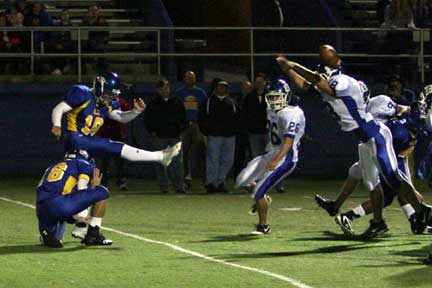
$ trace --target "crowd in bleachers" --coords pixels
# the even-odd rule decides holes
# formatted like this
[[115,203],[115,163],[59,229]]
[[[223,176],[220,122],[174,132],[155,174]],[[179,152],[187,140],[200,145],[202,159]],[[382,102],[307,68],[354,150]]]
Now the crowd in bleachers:
[[[18,0],[9,4],[5,11],[0,13],[0,27],[70,27],[74,26],[68,9],[63,9],[59,15],[58,19],[54,19],[47,11],[47,7],[39,1],[33,1]],[[74,41],[71,31],[41,31],[39,32],[34,32],[34,51],[38,53],[73,53],[77,51],[77,41]],[[18,31],[3,31],[0,41],[0,53],[11,53],[30,52],[30,33]],[[76,74],[76,60],[71,58],[66,57],[58,58],[59,57],[37,61],[39,65],[35,65],[37,74]],[[109,33],[108,31],[89,31],[88,36],[82,44],[83,52],[92,53],[101,53],[105,52]],[[106,26],[106,21],[97,5],[90,5],[85,18],[81,21],[81,26]],[[2,60],[5,65],[2,66],[1,74],[17,74],[29,72],[29,65],[22,65],[27,62],[22,59],[10,60],[12,59]],[[103,58],[98,58],[95,70],[102,73],[107,67]]]
[[377,14],[379,23],[381,27],[396,28],[428,28],[432,27],[432,0],[379,0],[377,6]]

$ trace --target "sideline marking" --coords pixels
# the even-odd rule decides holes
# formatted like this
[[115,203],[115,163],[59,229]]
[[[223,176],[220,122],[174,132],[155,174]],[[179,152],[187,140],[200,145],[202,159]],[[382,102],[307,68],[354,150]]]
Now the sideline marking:
[[[186,249],[176,245],[170,243],[154,240],[137,235],[120,231],[118,230],[107,227],[101,227],[102,230],[109,231],[121,235],[143,241],[149,243],[161,245],[168,247],[174,250],[213,262],[218,263],[237,268],[258,273],[281,280],[299,288],[314,288],[298,280],[285,276],[261,269],[229,262],[221,259],[217,259],[194,251]],[[30,204],[18,201],[3,197],[0,197],[0,200],[11,203],[16,204],[30,208],[35,210],[35,206]]]

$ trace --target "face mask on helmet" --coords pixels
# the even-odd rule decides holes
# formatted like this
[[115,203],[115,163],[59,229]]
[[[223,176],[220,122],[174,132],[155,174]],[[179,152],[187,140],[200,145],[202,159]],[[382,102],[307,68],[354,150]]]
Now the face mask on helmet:
[[112,101],[115,101],[120,94],[120,79],[118,74],[110,72],[103,76],[97,76],[94,82],[93,87],[94,92],[96,97],[101,104],[106,105],[110,105]]
[[428,108],[430,108],[432,103],[432,84],[424,87],[423,91],[419,94],[420,101],[425,101],[425,104],[426,102]]
[[290,101],[291,95],[291,91],[287,83],[283,80],[272,81],[266,88],[267,92],[265,94],[265,100],[269,109],[274,111],[278,111],[282,109],[287,106]]
[[67,152],[64,157],[65,160],[71,159],[75,159],[84,160],[90,163],[92,170],[94,169],[95,165],[94,159],[90,158],[90,157],[87,151],[83,150],[74,150],[70,152]]
[[334,69],[330,67],[323,64],[319,64],[317,70],[321,77],[327,80],[332,76],[337,75],[342,73],[341,67],[337,68],[339,69]]
[[422,124],[426,118],[427,114],[427,105],[425,101],[415,101],[410,104],[410,119],[416,123]]
[[362,81],[358,81],[359,84],[361,89],[361,92],[363,96],[363,98],[366,104],[368,102],[371,95],[371,93],[369,89],[366,84]]

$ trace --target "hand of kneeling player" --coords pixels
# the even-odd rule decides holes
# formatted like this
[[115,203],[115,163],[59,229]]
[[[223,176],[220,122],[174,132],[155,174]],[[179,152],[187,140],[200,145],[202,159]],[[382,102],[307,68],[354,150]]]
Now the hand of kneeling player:
[[103,175],[98,168],[94,168],[93,173],[93,178],[92,176],[91,184],[92,188],[96,187],[96,186],[100,185]]
[[55,136],[57,140],[61,140],[60,139],[62,133],[62,131],[61,127],[54,126],[51,131],[54,136]]

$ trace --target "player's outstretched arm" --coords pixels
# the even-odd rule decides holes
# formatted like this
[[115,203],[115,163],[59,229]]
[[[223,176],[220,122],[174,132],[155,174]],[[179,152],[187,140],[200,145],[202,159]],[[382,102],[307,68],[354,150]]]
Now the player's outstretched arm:
[[311,84],[311,83],[307,81],[290,67],[287,62],[288,61],[284,56],[280,56],[276,58],[276,60],[280,67],[283,72],[287,75],[297,88],[304,90],[308,90],[310,88]]
[[268,163],[266,168],[270,171],[271,171],[275,170],[280,161],[284,158],[291,149],[294,141],[294,138],[289,137],[285,137],[285,139],[278,153],[272,160]]
[[68,104],[66,102],[62,101],[53,109],[52,114],[52,129],[51,131],[54,136],[59,140],[61,136],[62,132],[61,126],[61,122],[63,114],[68,112],[72,110],[72,107]]
[[114,110],[109,114],[109,118],[115,121],[122,123],[127,123],[131,121],[136,118],[139,114],[145,110],[146,106],[145,102],[140,98],[136,99],[134,99],[134,106],[132,110],[128,111]]
[[323,92],[330,95],[334,95],[334,92],[327,81],[316,72],[310,70],[295,62],[290,61],[283,57],[277,57],[279,65],[282,65],[282,70],[287,71],[286,73],[291,70],[292,70],[302,77],[311,84],[316,86]]

